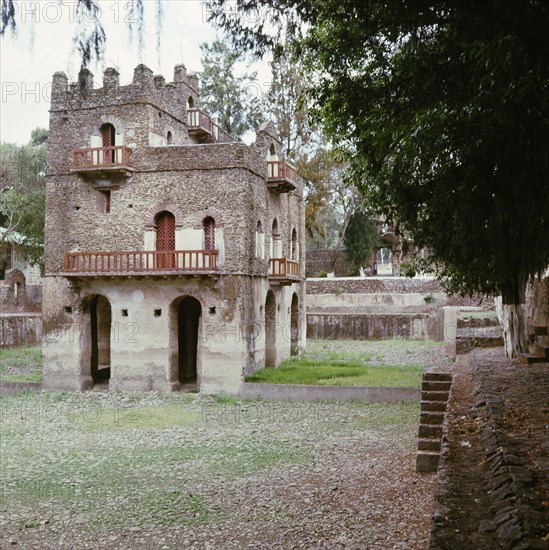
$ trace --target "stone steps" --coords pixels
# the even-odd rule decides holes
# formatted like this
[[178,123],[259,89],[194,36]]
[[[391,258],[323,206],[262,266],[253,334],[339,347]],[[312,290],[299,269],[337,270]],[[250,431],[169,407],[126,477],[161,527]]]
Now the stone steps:
[[452,374],[437,372],[424,372],[422,380],[422,388],[420,408],[420,423],[418,433],[418,449],[416,455],[416,472],[436,472],[439,463],[443,423],[452,381]]
[[548,327],[543,325],[535,325],[532,324],[528,325],[528,331],[529,335],[536,336],[544,336],[548,335]]
[[544,343],[538,342],[537,338],[541,336],[546,336],[548,333],[548,327],[543,325],[534,325],[530,324],[528,327],[528,332],[529,340],[533,346],[529,346],[531,351],[533,347],[533,353],[525,353],[520,355],[519,359],[522,364],[531,364],[549,362],[549,345]]
[[520,355],[520,362],[524,364],[529,364],[542,363],[547,361],[547,359],[543,356],[538,355],[529,353],[525,353]]

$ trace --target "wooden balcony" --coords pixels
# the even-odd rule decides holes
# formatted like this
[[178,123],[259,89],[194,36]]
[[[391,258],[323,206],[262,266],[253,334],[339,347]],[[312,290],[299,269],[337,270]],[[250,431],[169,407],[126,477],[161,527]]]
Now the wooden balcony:
[[210,116],[200,109],[194,108],[187,110],[187,114],[188,130],[189,134],[196,137],[200,143],[223,143],[236,141],[236,139],[223,129],[216,123],[212,120]]
[[114,146],[110,147],[105,147],[78,149],[73,152],[73,164],[72,171],[84,174],[101,175],[107,175],[112,174],[125,176],[129,176],[133,171],[131,164],[131,148],[124,146]]
[[297,186],[297,174],[295,168],[284,160],[278,160],[276,161],[268,161],[268,170],[267,187],[280,193],[286,193],[295,190]]
[[268,277],[271,284],[288,285],[300,281],[299,270],[299,263],[293,260],[289,260],[285,258],[272,258],[270,261],[270,268]]
[[71,252],[65,254],[64,271],[64,276],[139,276],[162,275],[218,275],[216,250],[187,250],[185,251],[140,251],[118,252]]

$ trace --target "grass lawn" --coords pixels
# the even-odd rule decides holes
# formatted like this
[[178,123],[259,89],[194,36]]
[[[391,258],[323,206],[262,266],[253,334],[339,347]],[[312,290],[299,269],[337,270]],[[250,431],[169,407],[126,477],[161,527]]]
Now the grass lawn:
[[0,348],[0,381],[29,382],[38,382],[42,380],[42,351],[40,347],[18,347],[14,348]]
[[439,342],[400,340],[372,341],[339,341],[311,341],[307,343],[307,351],[302,357],[295,357],[283,362],[279,367],[263,369],[247,377],[245,381],[267,383],[354,386],[363,386],[420,387],[423,370],[428,363],[431,367],[433,353],[441,355],[442,346]]

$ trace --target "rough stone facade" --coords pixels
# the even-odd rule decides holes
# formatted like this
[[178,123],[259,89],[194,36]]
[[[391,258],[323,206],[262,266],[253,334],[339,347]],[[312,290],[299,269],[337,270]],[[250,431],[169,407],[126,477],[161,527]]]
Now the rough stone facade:
[[[199,108],[198,80],[176,65],[172,84],[142,65],[136,67],[132,84],[120,87],[116,70],[106,69],[102,88],[94,88],[91,72],[81,71],[78,83],[69,84],[63,72],[53,76],[47,175],[44,311],[44,388],[82,390],[107,378],[113,390],[176,390],[189,382],[205,393],[238,393],[245,374],[302,352],[305,342],[304,276],[305,268],[303,182],[294,175],[291,188],[278,187],[272,176],[273,162],[283,162],[280,145],[272,124],[259,129],[255,145],[248,146],[223,134],[207,133],[211,120],[200,111],[201,123],[192,122]],[[159,248],[161,218],[174,220],[168,224],[172,246]],[[120,159],[124,148],[132,154]]]

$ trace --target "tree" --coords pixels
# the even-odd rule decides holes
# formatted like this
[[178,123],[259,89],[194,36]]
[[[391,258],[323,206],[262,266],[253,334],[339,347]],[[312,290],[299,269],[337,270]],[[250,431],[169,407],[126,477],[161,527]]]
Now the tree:
[[377,225],[372,219],[371,215],[362,208],[358,208],[353,214],[350,219],[346,230],[344,240],[347,258],[354,268],[358,269],[365,264],[370,258],[374,249],[378,243],[378,236]]
[[258,52],[279,46],[275,32],[265,32],[266,25],[251,29],[240,23],[248,10],[261,10],[266,20],[276,20],[277,14],[290,11],[302,26],[302,36],[293,43],[293,52],[303,58],[311,84],[308,94],[313,103],[315,117],[340,153],[346,158],[364,196],[390,221],[397,220],[418,246],[428,248],[450,290],[465,293],[479,292],[502,296],[505,349],[510,357],[527,350],[523,305],[526,284],[530,278],[541,275],[549,264],[549,152],[549,41],[549,4],[533,0],[486,1],[436,0],[413,3],[373,0],[301,0],[240,2],[238,11],[228,12],[224,0],[213,0],[212,18],[240,44]]
[[202,80],[201,97],[202,103],[206,111],[217,118],[221,127],[235,137],[240,137],[246,132],[253,129],[257,124],[258,114],[253,103],[253,99],[246,85],[256,80],[256,73],[245,73],[240,76],[235,76],[236,64],[242,61],[242,55],[231,48],[227,42],[217,39],[211,44],[205,43],[201,44],[203,72],[199,74]]
[[46,152],[47,130],[37,128],[32,133],[32,140],[43,142],[37,145],[31,142],[27,145],[21,146],[4,143],[0,144],[0,227],[4,228],[0,236],[0,242],[10,240],[14,233],[19,233],[26,238],[28,246],[24,247],[24,253],[27,259],[34,261],[39,261],[42,254],[41,246],[44,241],[45,185],[46,163]]

